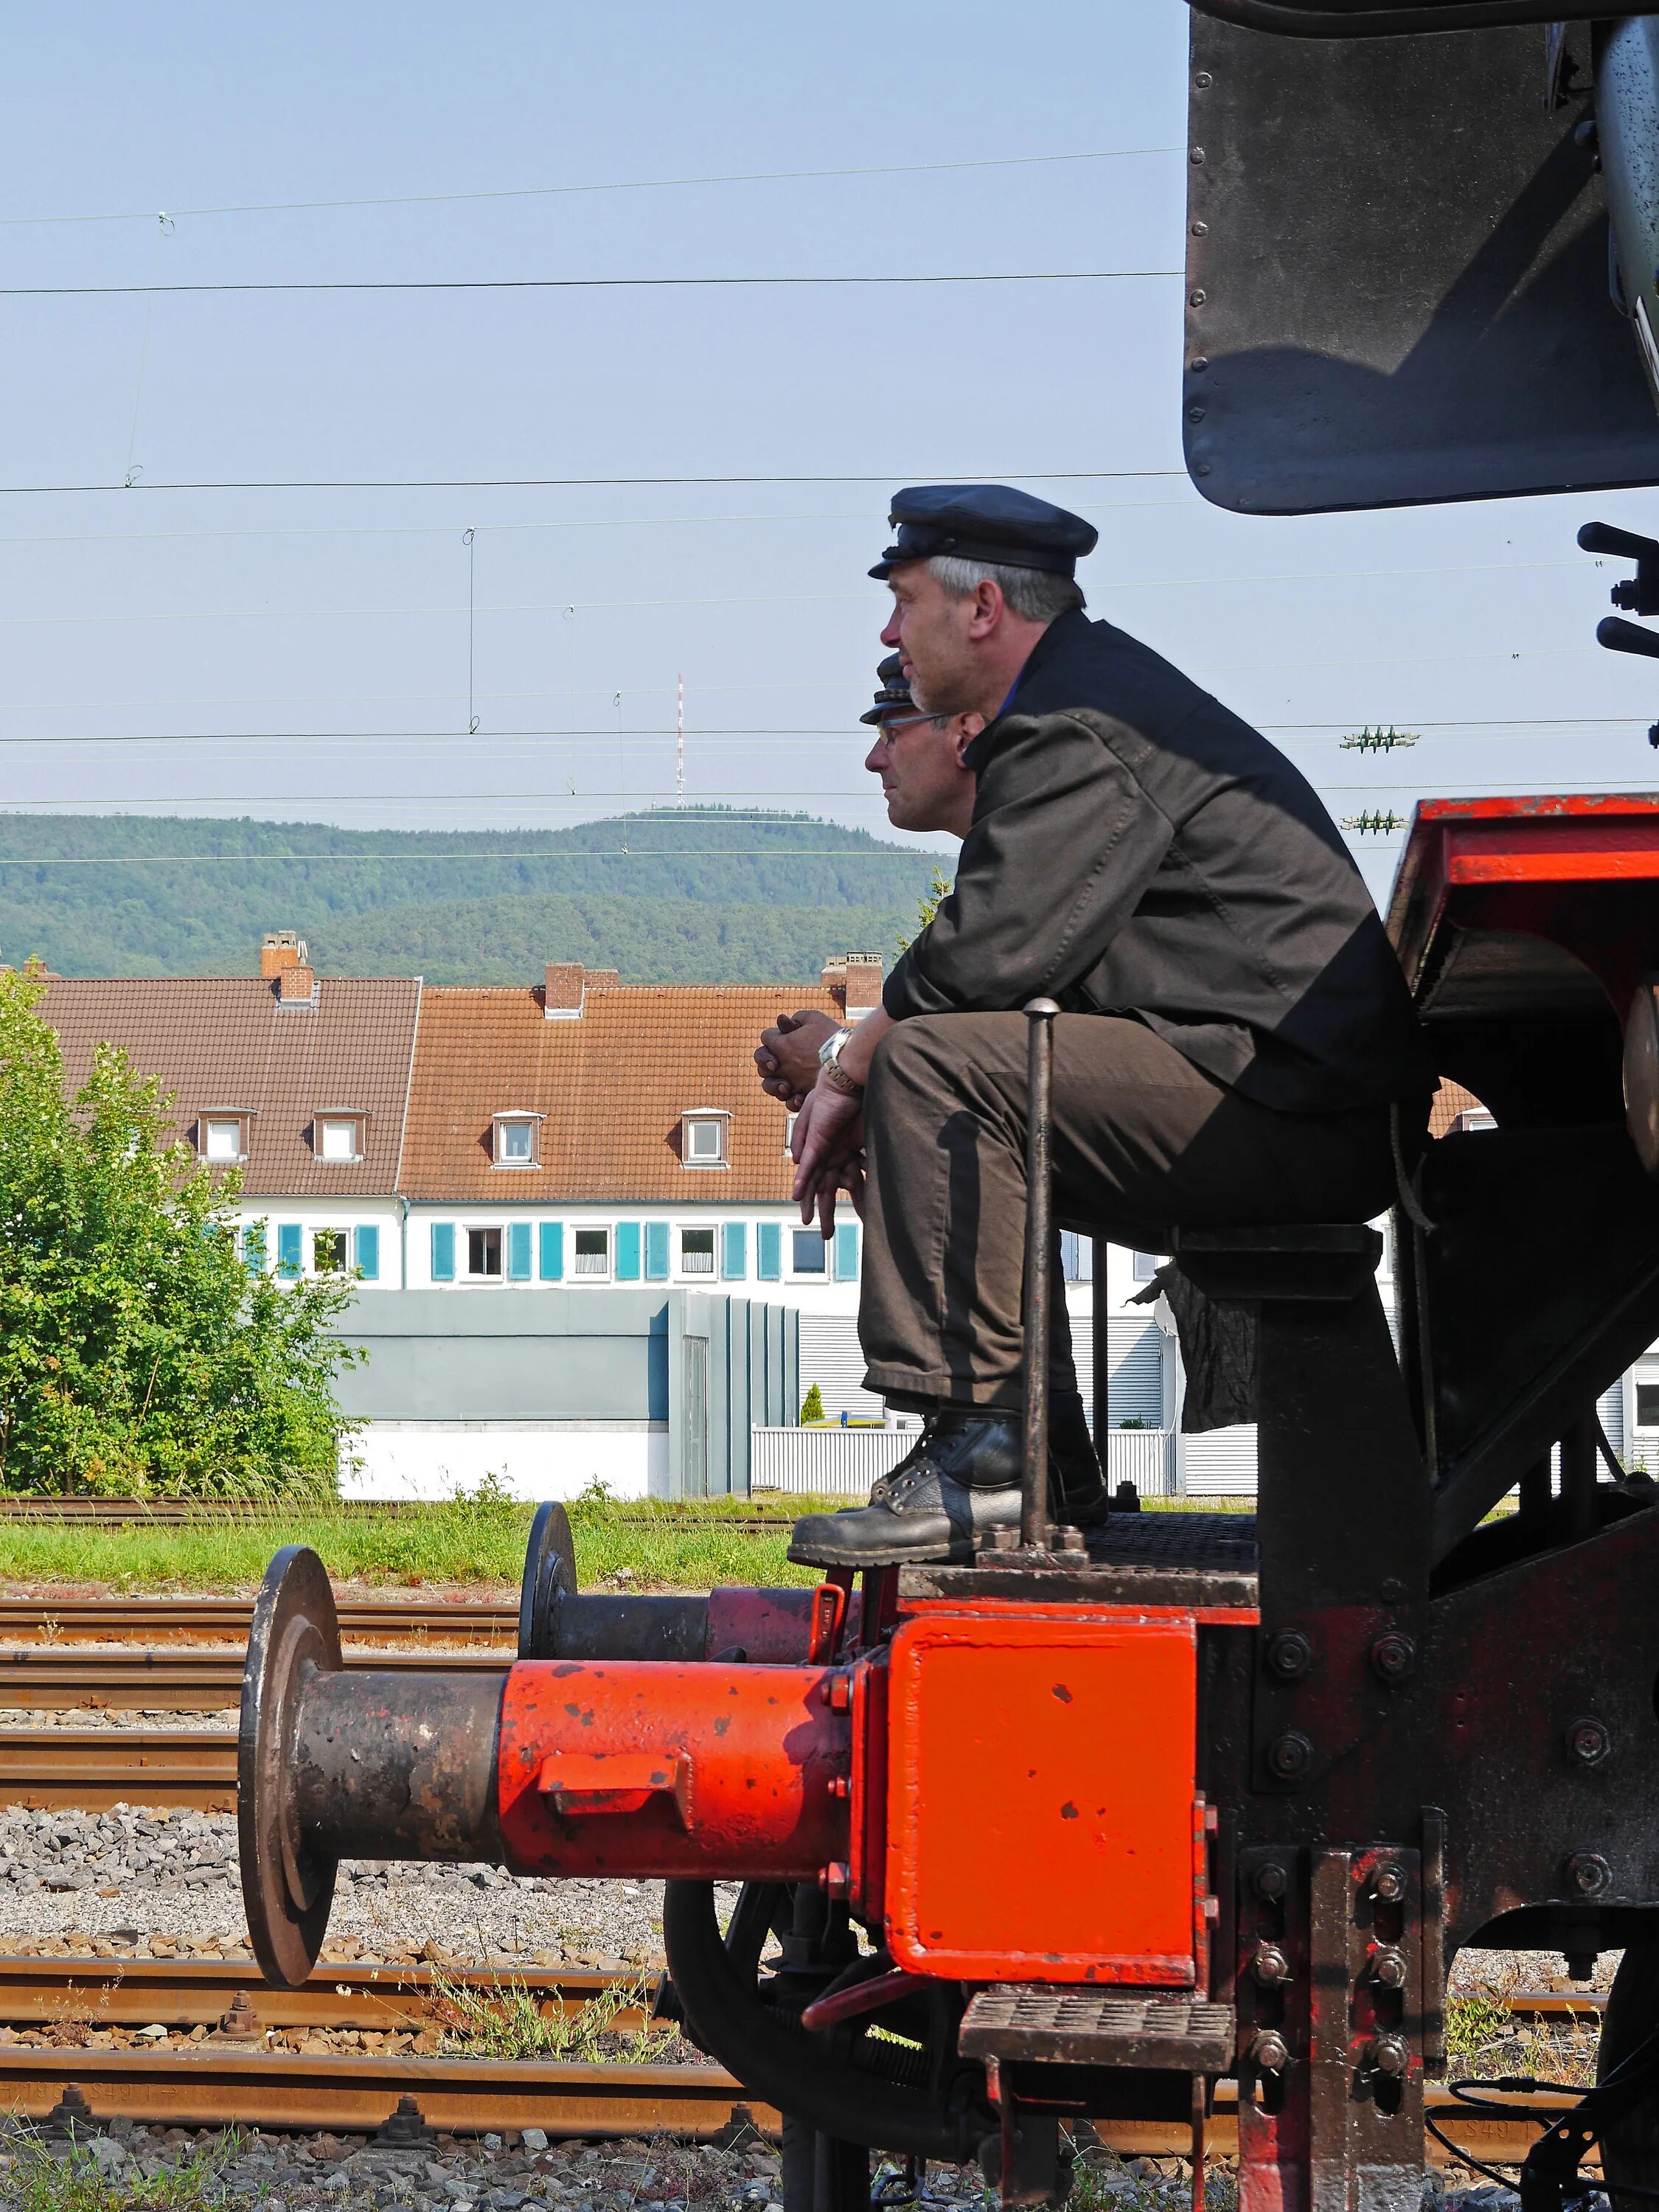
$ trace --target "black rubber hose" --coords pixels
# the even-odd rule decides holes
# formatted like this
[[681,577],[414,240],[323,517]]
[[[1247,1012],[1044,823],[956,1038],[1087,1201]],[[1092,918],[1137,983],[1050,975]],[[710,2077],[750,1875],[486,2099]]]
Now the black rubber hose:
[[663,1922],[670,1977],[697,2039],[750,2092],[827,2136],[925,2159],[964,2164],[995,2123],[988,2111],[947,2112],[939,2103],[848,2063],[827,2051],[823,2042],[770,2007],[742,1978],[725,1947],[719,1928],[712,1884],[671,1880],[665,1887]]

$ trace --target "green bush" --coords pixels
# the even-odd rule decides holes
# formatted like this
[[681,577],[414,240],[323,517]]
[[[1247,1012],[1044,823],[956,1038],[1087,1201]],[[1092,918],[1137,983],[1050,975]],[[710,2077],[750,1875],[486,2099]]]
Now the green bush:
[[232,1212],[240,1177],[215,1178],[185,1146],[162,1142],[170,1103],[116,1048],[99,1046],[87,1085],[66,1103],[58,1037],[34,1010],[46,984],[35,967],[0,974],[0,1490],[172,1495],[331,1494],[345,1422],[332,1396],[335,1373],[359,1355],[331,1336],[327,1325],[353,1295],[349,1279],[322,1278],[283,1284],[243,1264]]
[[801,1425],[825,1422],[826,1416],[819,1385],[815,1382],[810,1388],[800,1408],[799,1419]]

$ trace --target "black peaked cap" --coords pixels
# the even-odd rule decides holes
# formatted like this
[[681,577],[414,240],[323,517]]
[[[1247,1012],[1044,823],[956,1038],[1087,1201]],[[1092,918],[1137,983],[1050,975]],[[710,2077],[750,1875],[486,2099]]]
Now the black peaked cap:
[[994,485],[937,485],[907,488],[894,495],[889,516],[896,538],[869,574],[884,579],[894,566],[944,554],[1072,577],[1078,560],[1092,551],[1099,538],[1095,527],[1074,514],[1012,487]]

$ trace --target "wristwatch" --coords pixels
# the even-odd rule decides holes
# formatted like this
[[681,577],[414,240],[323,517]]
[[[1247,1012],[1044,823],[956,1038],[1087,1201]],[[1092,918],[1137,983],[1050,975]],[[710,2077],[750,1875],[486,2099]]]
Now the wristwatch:
[[840,1066],[841,1055],[853,1032],[849,1027],[836,1030],[820,1048],[818,1055],[820,1068],[830,1086],[845,1096],[855,1098],[863,1096],[865,1086],[848,1075]]

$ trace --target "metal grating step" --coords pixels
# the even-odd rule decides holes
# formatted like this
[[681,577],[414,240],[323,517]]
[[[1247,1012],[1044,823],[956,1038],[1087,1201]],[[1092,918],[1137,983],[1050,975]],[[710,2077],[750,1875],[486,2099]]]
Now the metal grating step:
[[981,1990],[971,2000],[960,2027],[959,2048],[963,2056],[1004,2060],[1031,2060],[1220,2075],[1231,2068],[1236,2036],[1232,2008],[1181,1995],[1146,1994],[1116,1990],[1007,1984]]

